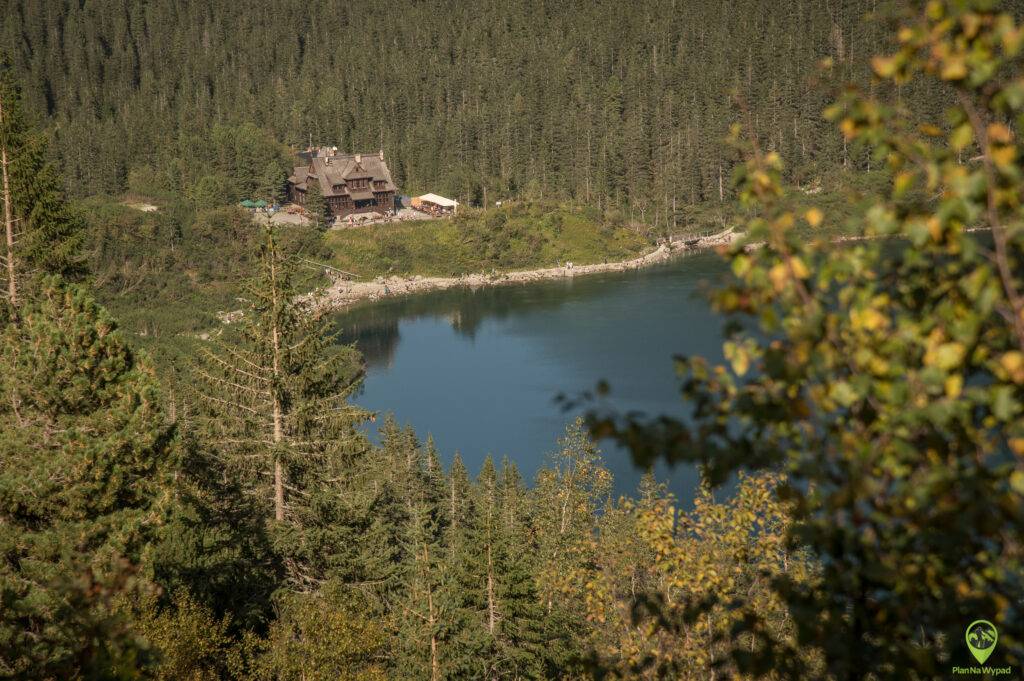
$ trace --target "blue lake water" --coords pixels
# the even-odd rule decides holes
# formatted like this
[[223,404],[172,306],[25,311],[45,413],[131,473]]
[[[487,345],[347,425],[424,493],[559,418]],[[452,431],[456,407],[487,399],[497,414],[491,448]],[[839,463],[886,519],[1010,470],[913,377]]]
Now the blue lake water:
[[[684,412],[673,370],[673,354],[698,354],[721,362],[722,320],[711,310],[703,292],[728,275],[728,265],[715,253],[699,253],[650,269],[531,284],[429,293],[359,306],[337,317],[342,342],[356,342],[369,363],[365,383],[355,402],[382,415],[391,411],[401,424],[411,424],[423,440],[431,434],[446,464],[458,450],[472,473],[477,471],[487,454],[512,459],[530,481],[576,413],[563,410],[556,402],[557,395],[575,396],[604,379],[611,385],[610,405],[624,410],[679,414]],[[616,493],[632,493],[641,476],[627,454],[611,442],[601,442],[602,452],[616,480]],[[687,505],[698,477],[690,466],[656,472]]]

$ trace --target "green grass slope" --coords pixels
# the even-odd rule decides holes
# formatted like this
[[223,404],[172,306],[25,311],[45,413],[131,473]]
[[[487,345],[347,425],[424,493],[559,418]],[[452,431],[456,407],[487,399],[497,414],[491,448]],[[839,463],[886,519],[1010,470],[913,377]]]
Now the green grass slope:
[[653,247],[653,240],[640,231],[602,218],[597,211],[571,208],[560,204],[516,204],[486,210],[463,210],[456,218],[373,225],[331,231],[326,236],[326,244],[332,255],[332,265],[363,279],[384,275],[455,276],[478,272],[507,271],[551,267],[568,260],[580,265],[627,259],[638,256]]

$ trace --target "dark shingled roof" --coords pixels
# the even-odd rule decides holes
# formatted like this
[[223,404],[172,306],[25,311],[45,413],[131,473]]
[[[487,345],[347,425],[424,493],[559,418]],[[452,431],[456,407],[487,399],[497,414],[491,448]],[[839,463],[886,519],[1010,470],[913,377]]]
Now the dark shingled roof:
[[[314,177],[319,183],[324,196],[328,197],[348,195],[360,199],[373,197],[372,191],[396,191],[389,168],[378,152],[371,154],[360,154],[358,163],[355,154],[337,154],[333,156],[317,156],[312,159],[310,165],[295,167],[289,181],[303,189],[308,177]],[[345,185],[351,180],[364,178],[370,180],[370,186],[365,190],[349,191]],[[374,185],[375,181],[384,181],[384,186],[378,190]]]
[[289,182],[295,185],[302,190],[306,190],[306,181],[308,173],[308,167],[306,166],[294,167],[292,176],[289,177]]

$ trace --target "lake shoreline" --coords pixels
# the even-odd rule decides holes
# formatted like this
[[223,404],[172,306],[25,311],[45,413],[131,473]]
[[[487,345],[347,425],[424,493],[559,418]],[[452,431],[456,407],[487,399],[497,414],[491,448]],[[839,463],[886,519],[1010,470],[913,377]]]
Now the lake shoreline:
[[593,274],[636,270],[667,262],[678,256],[729,244],[740,236],[730,229],[692,241],[660,245],[652,251],[629,260],[585,265],[575,265],[571,263],[558,267],[487,274],[476,273],[453,277],[433,277],[417,275],[406,277],[379,277],[369,282],[356,282],[340,279],[318,292],[318,304],[324,311],[339,311],[359,302],[369,302],[421,293],[459,288],[475,289],[490,286],[512,285],[571,278]]

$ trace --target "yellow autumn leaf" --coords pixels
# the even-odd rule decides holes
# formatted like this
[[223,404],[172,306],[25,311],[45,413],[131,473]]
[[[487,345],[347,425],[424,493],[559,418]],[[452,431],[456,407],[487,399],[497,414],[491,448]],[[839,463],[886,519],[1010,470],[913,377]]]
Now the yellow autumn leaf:
[[991,123],[988,127],[988,137],[990,141],[1006,144],[1010,143],[1013,138],[1012,132],[1010,130],[1006,125],[997,122],[995,123]]
[[955,55],[947,58],[943,65],[939,76],[944,80],[960,80],[967,76],[967,67],[965,58],[961,55]]
[[1022,44],[1024,44],[1024,26],[1015,29],[1011,27],[1006,29],[1002,35],[1003,49],[1007,56],[1014,56],[1019,52]]
[[962,150],[972,142],[973,138],[973,129],[969,123],[964,123],[955,128],[950,137],[950,146],[956,151]]
[[958,397],[961,393],[963,385],[963,377],[959,374],[952,374],[946,378],[944,386],[946,396],[952,399]]
[[968,13],[961,17],[961,26],[962,24],[964,34],[969,38],[974,38],[977,34],[982,22],[978,14],[972,13]]
[[966,349],[964,345],[957,342],[952,342],[948,343],[943,343],[925,353],[924,362],[926,366],[934,366],[942,370],[947,371],[960,365],[962,362],[966,353]]
[[1010,438],[1008,442],[1011,450],[1018,456],[1024,456],[1024,438],[1020,437],[1015,438]]
[[778,263],[769,270],[768,276],[774,288],[777,292],[781,292],[784,288],[789,278],[789,274],[788,267],[783,263]]
[[804,217],[807,223],[813,228],[817,228],[822,223],[824,215],[820,209],[816,208],[811,208],[805,213]]
[[779,230],[786,230],[792,227],[794,220],[792,213],[787,211],[777,218],[774,224]]
[[912,185],[914,178],[914,173],[909,171],[903,171],[896,175],[893,181],[893,188],[894,194],[898,197],[903,195]]
[[990,155],[996,165],[1001,169],[1008,169],[1015,161],[1017,153],[1016,148],[1012,145],[1006,145],[992,149]]
[[896,72],[897,66],[896,57],[874,56],[871,61],[872,68],[879,77],[884,78],[891,78]]
[[874,308],[867,308],[863,310],[851,312],[851,320],[855,329],[863,329],[869,331],[875,331],[885,326],[888,321],[886,317]]
[[798,279],[807,279],[810,275],[810,271],[804,263],[799,257],[792,257],[790,261],[793,273]]
[[999,359],[999,362],[1004,371],[1008,374],[1012,381],[1018,384],[1024,382],[1024,353],[1017,351],[1011,351],[1003,354]]
[[840,128],[843,134],[847,139],[851,139],[855,136],[856,130],[856,123],[851,118],[845,118],[840,124]]

